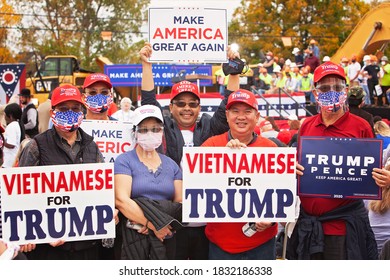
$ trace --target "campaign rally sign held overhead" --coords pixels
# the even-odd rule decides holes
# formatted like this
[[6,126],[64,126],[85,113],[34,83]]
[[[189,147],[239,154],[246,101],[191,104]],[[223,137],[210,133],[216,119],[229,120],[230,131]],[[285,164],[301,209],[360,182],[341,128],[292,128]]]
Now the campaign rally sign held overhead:
[[114,204],[114,196],[113,163],[94,163],[92,164],[76,164],[9,168],[0,170],[2,230],[4,239],[20,244],[34,243],[32,244],[48,243],[60,240],[69,241],[90,240],[115,237]]
[[184,147],[183,152],[183,222],[256,222],[260,221],[287,222],[295,220],[296,184],[295,170],[296,148],[269,148],[251,147],[240,149],[233,149],[225,147]]
[[382,156],[382,140],[376,139],[345,138],[323,137],[315,137],[307,136],[305,137],[300,137],[300,151],[298,157],[298,162],[305,168],[303,176],[298,176],[298,194],[302,196],[330,198],[367,199],[381,199],[381,190],[376,184],[372,177],[372,172],[373,168],[381,168]]
[[215,63],[227,62],[227,55],[226,55],[228,39],[227,14],[227,9],[196,7],[157,7],[155,8],[149,8],[149,38],[153,51],[150,61],[155,62],[185,62],[200,63],[204,62]]

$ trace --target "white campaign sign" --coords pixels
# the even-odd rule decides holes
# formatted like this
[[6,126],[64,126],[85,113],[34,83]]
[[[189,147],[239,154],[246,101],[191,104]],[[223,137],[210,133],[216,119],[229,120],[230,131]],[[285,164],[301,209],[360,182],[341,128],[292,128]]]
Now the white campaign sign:
[[227,61],[227,46],[228,40],[227,9],[196,7],[167,7],[165,8],[149,8],[149,42],[151,43],[153,51],[150,62],[168,62],[217,63],[222,63]]
[[83,120],[81,127],[85,132],[93,137],[99,149],[105,158],[105,162],[114,162],[117,156],[125,152],[133,149],[136,144],[132,142],[131,131],[134,125],[130,122],[126,122],[103,120],[105,121],[95,120]]
[[233,222],[264,221],[283,222],[294,221],[295,217],[296,187],[295,166],[296,148],[269,148],[251,147],[240,149],[232,149],[225,147],[192,147],[183,149],[183,222]]
[[93,164],[77,164],[44,166],[24,167],[0,169],[2,230],[4,239],[19,244],[34,243],[32,244],[47,243],[59,240],[71,241],[82,240],[89,240],[115,237],[115,222],[113,218],[115,200],[114,198],[113,163],[95,163]]

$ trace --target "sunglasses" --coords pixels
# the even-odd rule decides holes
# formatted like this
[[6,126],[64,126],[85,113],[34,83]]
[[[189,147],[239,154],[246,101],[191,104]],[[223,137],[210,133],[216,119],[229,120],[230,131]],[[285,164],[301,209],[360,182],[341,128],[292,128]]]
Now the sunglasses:
[[187,103],[184,101],[174,101],[171,103],[177,106],[177,107],[182,108],[186,107],[187,105],[191,108],[197,108],[200,104],[200,103],[196,101],[192,101],[188,103]]
[[157,127],[149,128],[151,129],[141,127],[141,128],[136,129],[138,130],[136,131],[141,134],[147,134],[149,131],[153,133],[159,133],[163,131],[163,127]]
[[111,92],[110,91],[109,89],[103,89],[99,91],[94,89],[90,89],[92,90],[86,91],[86,93],[92,96],[96,95],[97,94],[107,95]]

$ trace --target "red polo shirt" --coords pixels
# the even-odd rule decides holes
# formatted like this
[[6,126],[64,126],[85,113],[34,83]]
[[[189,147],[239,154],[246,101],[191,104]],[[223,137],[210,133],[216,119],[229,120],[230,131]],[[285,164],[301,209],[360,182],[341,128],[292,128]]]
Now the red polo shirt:
[[[354,138],[374,138],[373,132],[368,122],[361,118],[348,112],[347,112],[333,124],[328,126],[323,123],[321,114],[305,119],[300,129],[298,136],[324,136],[331,137]],[[314,198],[304,197],[300,197],[302,207],[306,213],[315,216],[319,216],[341,206],[348,204],[354,201],[350,199],[340,199]],[[346,229],[345,222],[341,220],[333,220],[335,221],[323,222],[323,229],[325,235],[346,235]],[[300,149],[298,140],[298,154]]]

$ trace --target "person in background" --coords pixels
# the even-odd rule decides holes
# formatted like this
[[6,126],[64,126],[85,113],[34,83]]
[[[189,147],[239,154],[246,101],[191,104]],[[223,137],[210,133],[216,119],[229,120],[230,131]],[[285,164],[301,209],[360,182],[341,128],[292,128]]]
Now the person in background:
[[19,94],[19,104],[21,104],[22,108],[22,120],[24,124],[25,132],[26,136],[30,138],[32,138],[39,133],[39,129],[38,128],[39,124],[38,119],[38,113],[36,108],[31,99],[32,98],[30,90],[27,88],[23,88]]
[[[182,173],[180,167],[170,158],[155,151],[163,142],[164,121],[160,108],[153,105],[144,105],[137,108],[134,112],[134,126],[133,130],[136,148],[118,156],[114,164],[115,194],[116,206],[122,215],[121,224],[123,242],[122,246],[121,259],[175,259],[175,236],[172,227],[168,225],[161,226],[156,216],[166,216],[168,220],[179,217],[173,216],[176,212],[171,213],[170,208],[177,209],[177,215],[180,211],[181,218],[182,183]],[[146,213],[145,204],[150,205],[152,201],[168,201],[166,207],[159,212],[153,211],[154,215],[148,216],[148,212],[153,209],[149,207]],[[147,198],[146,202],[141,204],[140,198]],[[128,223],[134,224],[138,226],[129,226]]]
[[50,92],[50,93],[47,100],[39,105],[37,109],[38,115],[38,129],[39,133],[41,133],[45,131],[49,128],[50,116],[51,104],[51,100],[52,92]]
[[222,95],[220,96],[224,96],[226,87],[227,85],[229,76],[225,76],[224,71],[223,73],[222,65],[221,68],[216,71],[215,74],[217,82],[219,86],[219,93]]
[[121,99],[120,106],[120,110],[116,111],[111,117],[116,119],[119,121],[131,121],[134,114],[135,113],[131,110],[131,106],[132,106],[130,98],[126,97],[125,97]]
[[3,162],[2,167],[7,168],[13,167],[19,148],[20,144],[25,137],[24,125],[22,121],[22,111],[19,105],[15,103],[11,103],[6,106],[4,110],[5,116],[5,120],[7,124],[4,134]]
[[[83,120],[83,108],[84,104],[81,98],[81,94],[78,88],[72,85],[64,85],[54,89],[51,101],[51,116],[53,127],[38,135],[29,141],[22,153],[19,162],[19,167],[32,166],[61,165],[67,164],[96,163],[104,162],[104,159],[92,137],[84,132],[80,127]],[[99,246],[102,240],[92,240],[65,242],[62,239],[48,244],[37,244],[35,249],[27,254],[28,259],[41,260],[95,260],[99,259]]]
[[313,82],[312,78],[310,78],[309,74],[310,74],[308,70],[305,68],[303,68],[302,71],[302,76],[299,81],[298,84],[298,91],[301,91],[305,93],[305,98],[307,103],[308,102],[314,104],[315,102],[315,98],[312,92],[313,88]]
[[84,93],[83,98],[87,111],[85,117],[86,119],[91,120],[117,120],[108,115],[108,110],[110,106],[113,102],[112,91],[112,85],[110,79],[107,75],[100,73],[92,73],[86,77],[83,86]]
[[311,39],[309,43],[309,47],[308,48],[313,51],[313,55],[317,57],[319,60],[320,58],[320,50],[318,46],[317,47],[317,43],[316,40],[312,39]]
[[[321,259],[332,260],[359,259],[377,259],[378,255],[375,238],[369,223],[368,216],[362,199],[334,198],[319,198],[299,196],[301,203],[300,214],[289,242],[289,251],[290,259]],[[317,136],[351,138],[374,138],[373,133],[369,123],[357,116],[350,113],[347,109],[347,92],[345,72],[341,66],[328,61],[320,66],[314,72],[315,95],[317,100],[318,114],[305,119],[300,128],[298,138],[305,136]],[[298,176],[305,176],[305,170],[298,162],[296,171]],[[301,148],[298,141],[297,154],[301,153]]]
[[[206,236],[210,240],[209,251],[209,259],[214,260],[253,260],[257,259],[270,260],[275,259],[276,251],[275,238],[278,228],[277,224],[269,222],[262,222],[260,221],[256,223],[256,233],[249,238],[243,234],[242,228],[245,223],[238,222],[236,223],[207,223],[206,230]],[[228,102],[226,108],[226,116],[229,127],[229,131],[219,135],[211,137],[202,144],[202,147],[224,147],[235,148],[258,147],[277,147],[271,140],[257,135],[254,131],[256,125],[260,117],[258,110],[258,103],[253,93],[243,89],[239,89],[229,96]]]
[[390,239],[390,164],[384,168],[389,172],[388,175],[389,180],[387,187],[382,188],[382,200],[366,200],[365,203],[368,212],[370,224],[375,235],[375,237],[379,254],[381,253],[383,246],[386,241]]
[[361,68],[361,66],[359,62],[357,61],[357,57],[356,55],[352,55],[351,60],[351,62],[348,67],[347,72],[347,76],[349,80],[349,83],[350,87],[357,86],[359,86],[359,82],[358,79]]
[[294,61],[297,66],[298,67],[302,67],[304,62],[304,58],[302,53],[300,49],[296,47],[295,46],[292,52],[292,53],[294,56]]
[[390,142],[390,128],[388,124],[386,122],[382,121],[376,121],[374,125],[374,130],[376,137],[376,138],[384,140],[383,141],[383,149],[385,149],[389,146]]
[[369,123],[372,128],[373,129],[374,129],[374,125],[373,116],[372,114],[366,111],[361,108],[364,104],[365,93],[362,87],[358,86],[354,86],[349,89],[348,94],[348,101],[349,109],[350,113],[351,113],[360,117],[364,119]]
[[[229,129],[226,119],[226,105],[228,98],[233,91],[239,89],[239,75],[234,75],[230,74],[229,79],[224,98],[215,112],[212,117],[206,113],[200,116],[201,108],[201,102],[199,90],[196,84],[184,81],[174,84],[171,91],[169,108],[172,115],[164,117],[164,132],[166,143],[166,155],[173,159],[181,167],[183,152],[183,147],[188,147],[199,146],[211,136],[223,133]],[[208,241],[204,233],[205,224],[199,223],[190,223],[176,233],[176,254],[175,259],[201,259],[203,260],[208,258]],[[154,83],[152,68],[152,64],[148,61],[152,53],[152,49],[150,43],[145,43],[144,47],[140,50],[140,56],[142,63],[142,78],[141,101],[141,105],[154,105],[162,108],[156,98],[156,91]],[[239,53],[232,51],[229,46],[227,54],[228,59],[239,58]]]
[[313,50],[311,49],[306,49],[305,52],[307,55],[304,61],[304,67],[309,66],[310,66],[310,73],[313,73],[316,68],[320,65],[320,61],[318,57],[313,54]]
[[382,97],[386,99],[384,103],[383,101],[383,105],[387,104],[387,106],[390,102],[390,100],[388,100],[388,95],[387,95],[390,88],[390,65],[388,61],[388,57],[386,56],[382,56],[381,59],[381,66],[383,73],[383,77],[382,77],[380,82],[383,94],[385,95]]
[[[370,63],[364,66],[364,71],[367,71],[368,76],[367,77],[367,84],[371,101],[371,104],[374,104],[374,106],[378,106],[379,105],[378,100],[379,95],[378,97],[375,87],[379,82],[379,76],[380,68],[376,63],[376,56],[370,55],[372,56],[369,56],[370,60],[366,62]],[[382,92],[382,99],[380,100],[383,100],[384,95]]]

